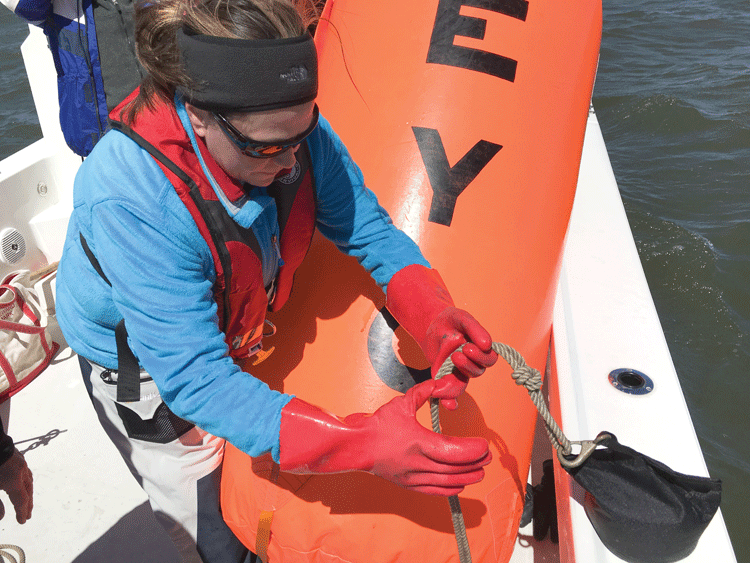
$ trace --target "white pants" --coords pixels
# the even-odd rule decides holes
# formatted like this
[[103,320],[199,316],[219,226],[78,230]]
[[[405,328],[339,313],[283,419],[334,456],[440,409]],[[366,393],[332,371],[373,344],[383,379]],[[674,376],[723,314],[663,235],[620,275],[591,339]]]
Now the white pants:
[[236,538],[221,517],[219,498],[221,469],[223,459],[224,441],[175,416],[164,404],[154,382],[147,373],[141,372],[140,401],[123,403],[117,401],[117,373],[79,357],[83,379],[103,428],[117,448],[131,472],[146,493],[157,520],[165,529],[177,548],[184,563],[241,563],[254,560],[254,556]]

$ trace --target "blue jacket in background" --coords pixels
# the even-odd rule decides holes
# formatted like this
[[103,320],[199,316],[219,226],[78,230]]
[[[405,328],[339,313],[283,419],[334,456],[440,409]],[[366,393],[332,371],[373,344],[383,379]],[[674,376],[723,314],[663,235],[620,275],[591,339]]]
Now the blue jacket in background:
[[47,37],[57,74],[60,109],[60,125],[67,144],[78,155],[87,156],[108,128],[108,112],[137,86],[140,80],[140,73],[133,46],[132,0],[98,0],[95,5],[91,0],[0,0],[28,23],[41,27]]

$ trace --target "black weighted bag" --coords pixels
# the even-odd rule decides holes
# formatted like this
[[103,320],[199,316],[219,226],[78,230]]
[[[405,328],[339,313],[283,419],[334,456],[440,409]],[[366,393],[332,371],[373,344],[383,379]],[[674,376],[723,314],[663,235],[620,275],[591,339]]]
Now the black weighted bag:
[[[687,557],[695,548],[700,537],[718,509],[721,496],[721,480],[679,474],[661,463],[619,443],[614,435],[602,432],[600,445],[582,465],[566,470],[586,492],[584,506],[587,515],[598,535],[607,548],[619,557],[630,563],[671,563]],[[572,461],[574,456],[565,456]]]

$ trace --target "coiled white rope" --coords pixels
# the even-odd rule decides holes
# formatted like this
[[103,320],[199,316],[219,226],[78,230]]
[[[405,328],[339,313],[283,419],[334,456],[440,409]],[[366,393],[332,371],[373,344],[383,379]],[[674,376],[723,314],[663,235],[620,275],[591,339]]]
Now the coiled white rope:
[[[25,563],[25,553],[22,548],[18,546],[9,544],[0,544],[0,562],[7,563]],[[18,557],[18,559],[13,555],[7,551],[9,549],[15,551]]]

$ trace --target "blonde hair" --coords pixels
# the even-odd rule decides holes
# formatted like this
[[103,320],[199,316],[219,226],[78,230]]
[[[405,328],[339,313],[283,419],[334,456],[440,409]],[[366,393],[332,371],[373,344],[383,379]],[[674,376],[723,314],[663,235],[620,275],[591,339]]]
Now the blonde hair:
[[198,34],[241,39],[270,39],[295,37],[303,34],[317,22],[318,8],[313,0],[141,0],[135,7],[135,39],[137,56],[146,73],[141,85],[138,96],[123,109],[131,122],[143,107],[152,107],[157,98],[172,102],[177,87],[191,88],[191,82],[183,70],[176,40],[176,31],[184,26]]

